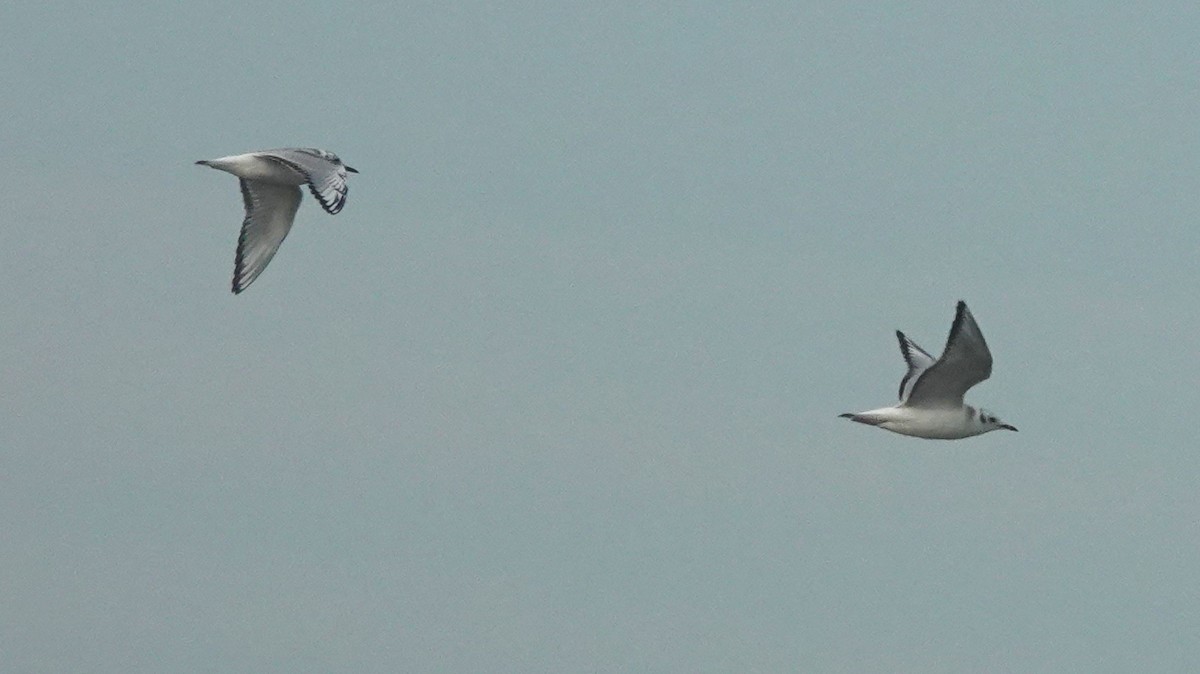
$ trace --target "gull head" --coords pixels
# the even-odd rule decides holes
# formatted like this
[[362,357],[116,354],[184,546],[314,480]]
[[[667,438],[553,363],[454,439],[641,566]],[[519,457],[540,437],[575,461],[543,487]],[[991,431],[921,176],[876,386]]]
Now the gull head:
[[326,157],[326,158],[345,169],[348,172],[357,174],[359,171],[347,165],[335,154],[331,152],[319,150],[315,150]]
[[1017,432],[1017,428],[1004,422],[988,411],[981,409],[979,411],[979,423],[984,428],[984,432],[995,430],[1007,430]]
[[313,147],[312,151],[317,152],[328,160],[347,170],[346,173],[359,173],[359,169],[351,168],[346,166],[346,162],[343,162],[341,157],[339,157],[331,152],[324,150],[319,150]]
[[319,156],[345,169],[346,172],[358,174],[359,171],[345,164],[337,154],[316,148],[303,148],[302,151],[304,151]]

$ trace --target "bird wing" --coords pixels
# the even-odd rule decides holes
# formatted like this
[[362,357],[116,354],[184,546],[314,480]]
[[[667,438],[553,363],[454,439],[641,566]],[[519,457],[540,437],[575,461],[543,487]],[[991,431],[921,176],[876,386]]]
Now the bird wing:
[[306,148],[285,148],[258,152],[260,156],[282,163],[301,173],[305,178],[313,195],[328,213],[336,215],[344,206],[348,195],[347,174],[346,168],[335,155],[321,150]]
[[991,373],[993,360],[981,330],[964,302],[960,301],[957,306],[956,315],[943,353],[939,359],[917,376],[904,404],[908,406],[932,408],[961,407],[965,392],[973,386],[987,379]]
[[913,386],[921,374],[935,363],[936,359],[926,352],[902,332],[897,329],[896,334],[902,354],[908,367],[907,371],[900,384],[899,397],[901,404],[905,402],[911,392]]
[[232,287],[234,294],[240,293],[259,276],[276,253],[291,228],[302,197],[299,187],[260,182],[241,179],[240,183],[245,207],[245,215],[238,241]]

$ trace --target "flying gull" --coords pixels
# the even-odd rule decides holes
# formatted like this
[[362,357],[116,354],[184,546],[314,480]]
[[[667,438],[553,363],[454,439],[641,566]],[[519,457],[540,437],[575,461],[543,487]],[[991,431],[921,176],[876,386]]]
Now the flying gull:
[[986,411],[965,404],[963,398],[966,391],[990,376],[993,362],[990,352],[978,325],[964,302],[959,301],[954,321],[942,355],[936,360],[900,331],[895,332],[908,369],[900,384],[900,401],[897,405],[863,412],[842,414],[841,417],[901,434],[930,439],[961,439],[1000,429],[1018,431]]
[[237,248],[232,288],[234,294],[242,292],[261,274],[273,257],[291,228],[302,197],[300,186],[307,184],[312,194],[329,214],[337,214],[344,206],[348,193],[347,172],[355,173],[359,171],[345,165],[337,155],[323,150],[311,148],[282,148],[195,162],[239,176],[245,211]]

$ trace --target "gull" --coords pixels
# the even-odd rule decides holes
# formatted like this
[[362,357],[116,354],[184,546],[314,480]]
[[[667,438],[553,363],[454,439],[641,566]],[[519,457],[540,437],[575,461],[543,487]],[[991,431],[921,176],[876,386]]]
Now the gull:
[[899,391],[900,401],[898,405],[863,412],[843,414],[839,416],[904,435],[933,439],[959,439],[983,434],[998,429],[1018,431],[986,411],[964,404],[965,391],[990,377],[993,360],[980,329],[965,302],[959,300],[954,321],[942,355],[936,360],[900,331],[895,331],[908,369],[901,382]]
[[315,148],[281,148],[199,161],[195,163],[225,171],[239,177],[245,212],[237,247],[232,288],[234,294],[241,293],[261,274],[276,253],[291,228],[302,197],[300,186],[306,184],[327,213],[336,214],[344,207],[348,193],[347,172],[355,173],[359,171],[345,165],[336,154]]

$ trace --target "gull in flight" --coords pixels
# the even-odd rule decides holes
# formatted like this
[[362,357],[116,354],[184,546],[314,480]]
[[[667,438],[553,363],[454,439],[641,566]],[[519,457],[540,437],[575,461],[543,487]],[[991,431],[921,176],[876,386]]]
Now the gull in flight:
[[302,198],[301,185],[307,184],[310,191],[328,213],[337,214],[344,205],[348,194],[347,173],[359,173],[347,166],[334,153],[312,148],[284,148],[223,157],[211,160],[200,160],[195,163],[228,172],[239,177],[245,212],[237,247],[232,288],[234,294],[242,292],[262,273],[277,251],[290,230]]
[[897,405],[863,412],[842,414],[841,417],[901,434],[929,439],[959,439],[983,434],[998,429],[1018,431],[986,411],[964,404],[965,391],[990,377],[993,359],[978,325],[964,302],[959,300],[954,321],[942,355],[936,360],[900,331],[895,332],[908,369],[900,384],[900,401]]

